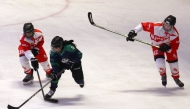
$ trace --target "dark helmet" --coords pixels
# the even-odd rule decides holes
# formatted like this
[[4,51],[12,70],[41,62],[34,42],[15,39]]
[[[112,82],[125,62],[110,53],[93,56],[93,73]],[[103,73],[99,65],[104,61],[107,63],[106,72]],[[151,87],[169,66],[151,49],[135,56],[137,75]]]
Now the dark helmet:
[[176,22],[176,17],[175,17],[171,15],[169,15],[169,16],[165,18],[164,22],[170,25],[174,26]]
[[34,27],[32,23],[25,23],[23,27],[24,34],[25,33],[33,32],[34,31]]
[[52,48],[57,47],[62,47],[64,42],[63,38],[59,36],[55,36],[52,40],[51,43],[51,47],[54,47]]

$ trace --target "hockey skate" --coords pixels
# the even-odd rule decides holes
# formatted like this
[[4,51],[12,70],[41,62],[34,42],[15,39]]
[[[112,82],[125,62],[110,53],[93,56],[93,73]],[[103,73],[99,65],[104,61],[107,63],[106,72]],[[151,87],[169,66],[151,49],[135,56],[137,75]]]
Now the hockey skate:
[[184,82],[183,84],[179,79],[174,79],[174,80],[179,87],[183,87],[184,86]]
[[167,84],[167,76],[165,75],[161,77],[163,87],[164,86],[168,85]]
[[80,87],[83,88],[85,83],[84,82],[83,80],[82,83],[79,84]]
[[45,98],[50,98],[54,95],[55,91],[54,90],[50,90],[45,96]]
[[33,74],[27,74],[23,80],[23,85],[33,84],[33,78],[34,80]]

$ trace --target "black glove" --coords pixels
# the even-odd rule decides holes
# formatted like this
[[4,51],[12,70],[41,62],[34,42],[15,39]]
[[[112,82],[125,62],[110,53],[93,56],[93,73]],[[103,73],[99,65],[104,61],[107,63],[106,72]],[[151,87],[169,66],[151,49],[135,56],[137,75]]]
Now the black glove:
[[58,77],[58,73],[54,71],[52,71],[49,76],[51,76],[49,77],[53,80],[58,80],[59,78]]
[[39,68],[38,60],[36,58],[32,58],[30,59],[31,63],[31,64],[35,71]]
[[36,56],[39,54],[39,50],[35,48],[34,48],[31,50],[33,55]]
[[171,46],[165,43],[164,43],[160,46],[159,50],[163,52],[169,51],[171,48]]
[[128,37],[125,39],[128,41],[134,41],[134,39],[133,38],[138,35],[137,34],[137,32],[136,34],[134,30],[132,30],[128,33]]
[[67,58],[63,58],[61,62],[63,63],[63,67],[68,70],[71,69],[71,68],[75,62],[73,61],[71,61]]

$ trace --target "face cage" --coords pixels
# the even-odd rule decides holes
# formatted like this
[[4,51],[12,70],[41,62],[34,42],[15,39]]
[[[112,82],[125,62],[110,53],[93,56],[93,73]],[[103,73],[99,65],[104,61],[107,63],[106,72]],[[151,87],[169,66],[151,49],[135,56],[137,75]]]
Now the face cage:
[[29,32],[24,32],[25,37],[30,39],[31,38],[34,36],[34,31],[32,31],[32,36],[30,37],[27,36],[26,33],[31,33]]
[[[166,32],[167,30],[167,32],[172,30],[174,26],[173,25],[169,25],[171,24],[167,21],[163,23],[163,27]],[[172,27],[168,30],[165,29],[164,25],[170,26]]]

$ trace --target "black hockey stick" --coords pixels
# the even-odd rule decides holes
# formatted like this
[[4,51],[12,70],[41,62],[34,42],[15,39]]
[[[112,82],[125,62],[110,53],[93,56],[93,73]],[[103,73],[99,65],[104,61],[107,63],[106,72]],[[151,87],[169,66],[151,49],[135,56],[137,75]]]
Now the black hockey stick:
[[[36,92],[29,98],[18,107],[14,107],[10,105],[7,106],[8,109],[19,109],[32,98],[38,93],[52,81],[51,79],[50,81],[46,83],[43,87]],[[61,75],[64,70],[63,68],[63,70],[57,75]]]
[[19,109],[20,108],[32,98],[45,87],[52,81],[50,81],[47,83],[40,89],[36,92],[29,98],[18,107],[14,107],[10,105],[7,106],[8,109]]
[[57,99],[45,98],[45,95],[43,90],[41,81],[40,76],[38,70],[36,70],[38,77],[41,89],[42,89],[41,92],[42,90],[42,94],[45,101],[48,101],[53,103],[57,103],[59,101]]
[[[104,27],[98,25],[94,23],[92,16],[92,13],[90,12],[88,12],[88,16],[89,20],[92,25],[107,31],[120,35],[125,37],[129,37],[127,35],[119,33],[119,32],[114,31],[107,29]],[[154,45],[150,43],[146,42],[143,41],[135,38],[133,38],[134,40],[148,45],[153,46],[157,48],[159,48],[159,46]]]

